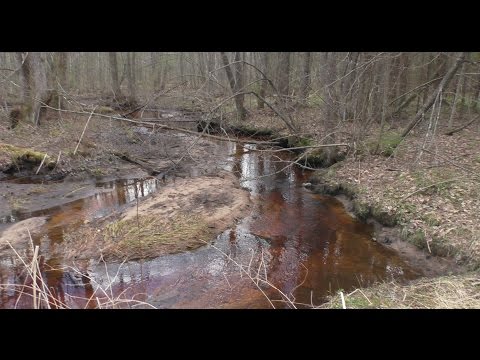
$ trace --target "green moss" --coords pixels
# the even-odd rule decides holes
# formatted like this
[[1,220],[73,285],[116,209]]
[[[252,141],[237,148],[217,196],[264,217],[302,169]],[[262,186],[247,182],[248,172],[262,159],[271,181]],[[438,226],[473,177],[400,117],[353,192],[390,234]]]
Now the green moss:
[[427,188],[421,192],[428,195],[438,194],[449,197],[449,191],[452,187],[454,185],[454,181],[442,183],[439,183],[444,180],[448,180],[453,178],[457,175],[453,171],[446,169],[433,169],[427,172],[423,171],[417,171],[412,173],[417,189]]
[[317,167],[328,166],[328,164],[330,160],[328,153],[322,149],[317,149],[307,155],[306,156],[305,160],[308,166],[313,168]]
[[442,223],[441,222],[435,215],[426,213],[428,214],[426,214],[422,215],[421,218],[427,225],[432,226],[438,226]]
[[371,141],[367,144],[370,154],[380,154],[387,157],[391,156],[397,147],[403,139],[400,134],[392,131],[387,132],[383,133],[379,140]]
[[96,108],[95,112],[101,114],[110,114],[115,113],[115,110],[113,108],[106,106],[100,106]]
[[105,173],[102,169],[98,168],[94,168],[96,169],[91,170],[91,174],[94,176],[98,177],[106,175],[105,174]]
[[372,217],[378,221],[380,223],[385,226],[393,227],[394,226],[398,223],[397,218],[396,216],[388,213],[389,212],[384,211],[382,207],[377,205],[378,206],[373,206],[371,209],[371,213]]
[[12,161],[18,161],[22,160],[36,163],[42,161],[45,155],[45,153],[35,151],[30,149],[17,147],[12,145],[4,144],[0,144],[0,151],[7,153],[11,157]]
[[[14,167],[15,168],[20,169],[26,166],[35,166],[40,164],[43,160],[46,154],[42,152],[35,151],[31,149],[26,148],[22,148],[7,144],[0,144],[0,156],[2,155],[6,156],[10,158],[10,168]],[[48,154],[45,159],[44,166],[48,168],[52,168],[56,163],[49,158]]]
[[296,139],[293,139],[292,137],[292,147],[298,147],[313,146],[314,144],[314,140],[308,137],[296,137]]
[[420,230],[417,230],[412,234],[408,236],[407,240],[416,246],[421,249],[425,249],[427,247],[425,235],[423,231],[419,229]]
[[307,106],[313,107],[317,107],[325,104],[324,101],[321,96],[317,93],[313,93],[309,95],[306,102]]
[[354,199],[353,204],[353,211],[356,216],[361,220],[365,220],[369,217],[371,213],[371,209],[369,205],[368,204],[357,199]]
[[450,256],[454,256],[457,252],[453,246],[449,245],[449,244],[448,240],[442,237],[434,236],[432,241],[429,244],[430,250],[433,255],[438,256],[445,257]]

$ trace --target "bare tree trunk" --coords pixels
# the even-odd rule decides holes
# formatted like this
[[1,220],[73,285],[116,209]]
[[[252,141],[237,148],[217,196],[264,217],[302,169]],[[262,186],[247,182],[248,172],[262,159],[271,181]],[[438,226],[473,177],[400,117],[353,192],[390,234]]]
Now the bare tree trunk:
[[[257,98],[257,108],[259,109],[263,109],[265,104],[265,102],[261,99],[264,99],[266,95],[266,91],[267,89],[268,83],[266,80],[262,80],[260,87],[259,93],[260,97]],[[267,72],[269,68],[268,57],[268,52],[265,52],[261,53],[260,58],[261,65],[260,67],[263,73],[268,77]]]
[[120,86],[119,78],[118,74],[118,70],[117,53],[115,52],[109,52],[109,56],[110,70],[112,81],[112,89],[114,94],[114,98],[119,98],[122,96]]
[[[179,64],[180,76],[180,81],[183,82],[185,81],[184,76],[184,59],[185,55],[184,52],[180,52]],[[184,88],[182,85],[181,90],[182,88],[182,95],[184,92]],[[188,83],[187,84],[188,86]]]
[[30,78],[30,68],[25,65],[25,60],[26,53],[18,52],[15,53],[15,54],[18,65],[20,67],[19,78],[20,81],[22,102],[25,104],[26,103],[29,96],[30,81],[29,76]]
[[303,64],[301,80],[300,91],[300,101],[304,102],[308,96],[310,88],[310,79],[311,57],[311,52],[306,52],[303,57]]
[[465,53],[461,53],[452,66],[445,75],[439,84],[436,90],[432,92],[432,93],[420,110],[417,112],[416,116],[412,119],[403,132],[401,136],[405,137],[411,130],[421,119],[424,114],[428,111],[435,101],[437,97],[443,90],[448,84],[457,71],[460,66],[464,61]]
[[336,58],[335,53],[325,54],[325,60],[326,62],[324,80],[325,97],[326,109],[326,120],[328,128],[332,129],[335,124],[335,114],[337,109],[336,102],[336,93],[335,84],[331,85],[327,87],[327,85],[332,84],[336,78],[337,73],[336,66]]
[[159,64],[157,64],[158,58],[157,53],[151,52],[150,55],[150,60],[152,64],[152,74],[153,82],[152,87],[153,85],[153,91],[157,91],[156,90],[158,87],[158,70]]
[[[235,93],[244,92],[244,64],[240,61],[242,61],[242,56],[241,58],[240,52],[236,52],[234,57],[234,61],[236,62],[234,67],[235,75]],[[244,105],[244,100],[245,96],[243,93],[237,96],[242,105],[243,110],[245,113]],[[243,120],[246,114],[245,114],[240,118]]]
[[65,109],[65,99],[63,95],[67,90],[67,66],[68,52],[58,52],[53,54],[53,72],[54,82],[51,87],[55,90],[52,95],[52,101],[53,105],[61,109]]
[[381,114],[380,131],[378,137],[376,146],[375,153],[378,153],[380,146],[381,139],[383,135],[386,119],[388,100],[389,91],[390,85],[390,78],[391,68],[390,59],[386,58],[384,61],[383,89],[383,94]]
[[400,65],[400,76],[399,80],[397,97],[406,92],[408,79],[408,74],[407,70],[409,65],[409,57],[408,53],[402,53],[400,56],[399,67]]
[[290,80],[289,82],[290,72],[290,52],[281,52],[279,55],[279,74],[278,85],[277,87],[279,92],[282,97],[289,97]]
[[[464,76],[463,78],[463,82],[461,87],[461,91],[460,104],[462,105],[459,110],[459,118],[463,118],[464,114],[467,109],[470,111],[470,103],[468,100],[468,96],[469,94],[467,90],[468,88],[469,76]],[[467,62],[470,60],[470,52],[467,52],[465,55]],[[466,68],[468,63],[464,65]]]
[[23,93],[23,104],[21,112],[17,118],[19,120],[24,119],[36,125],[39,125],[44,112],[40,112],[42,103],[50,104],[52,93],[47,90],[47,79],[44,61],[42,58],[42,54],[37,52],[30,52],[17,55],[17,59],[23,61],[21,68],[22,76],[24,84]]
[[131,53],[127,53],[127,77],[128,85],[129,97],[129,101],[132,105],[136,103],[137,94],[136,96],[136,86],[135,65],[135,52],[129,52]]
[[354,97],[354,87],[355,83],[358,83],[356,76],[357,76],[357,70],[356,70],[360,53],[356,51],[356,53],[351,54],[350,58],[350,62],[349,62],[351,70],[349,71],[352,73],[345,78],[343,86],[344,86],[344,96],[345,108],[345,112],[344,116],[346,121],[347,118],[352,119],[356,117],[356,111],[355,113],[356,106],[356,102],[353,101]]
[[168,62],[166,59],[163,64],[162,75],[161,74],[160,85],[160,90],[164,90],[166,86],[166,82],[168,69]]
[[[233,95],[237,94],[237,87],[238,81],[234,77],[228,58],[225,52],[221,52],[221,56],[227,77]],[[237,111],[237,114],[240,120],[244,120],[246,117],[246,111],[243,102],[244,98],[243,93],[241,96],[235,95],[234,99]],[[238,52],[235,56],[237,57]]]

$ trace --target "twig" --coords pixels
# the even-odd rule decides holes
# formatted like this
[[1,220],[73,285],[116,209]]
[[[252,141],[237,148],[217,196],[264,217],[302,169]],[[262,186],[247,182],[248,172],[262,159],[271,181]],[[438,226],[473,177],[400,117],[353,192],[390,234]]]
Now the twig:
[[88,186],[83,186],[70,192],[64,195],[63,198],[67,197],[67,196],[72,194],[77,191],[81,190],[87,187]]
[[96,105],[90,114],[90,115],[86,123],[79,140],[77,145],[74,151],[73,155],[75,155],[77,151],[83,137],[88,125],[91,118],[94,113],[94,112],[97,107]]
[[36,272],[37,268],[36,263],[38,254],[39,246],[35,246],[35,247],[31,265],[32,265],[32,269],[31,270],[33,274],[32,276],[33,284],[33,305],[34,309],[38,309],[37,298],[37,274]]
[[362,294],[369,303],[371,305],[373,304],[370,300],[360,288],[358,288],[351,292],[352,293],[347,294],[348,297],[352,295],[358,291]]
[[47,157],[47,153],[46,152],[35,174],[36,175],[38,174],[41,168],[44,163],[44,162]]
[[61,154],[61,152],[60,150],[55,164],[54,170],[55,168],[56,170],[56,168],[59,163],[60,158]]
[[407,195],[400,199],[400,201],[403,201],[415,194],[423,191],[431,187],[432,187],[446,183],[452,182],[457,180],[461,179],[461,177],[457,177],[457,178],[450,179],[435,183],[419,189]]
[[346,306],[344,297],[343,292],[340,292],[340,295],[342,304],[342,308],[345,309],[346,309]]
[[450,136],[457,132],[458,132],[466,128],[478,119],[480,118],[480,115],[475,116],[472,120],[465,124],[455,129],[445,132],[444,135],[448,135]]
[[456,164],[452,161],[450,160],[446,157],[439,154],[436,154],[429,150],[425,148],[424,148],[421,150],[444,159],[446,161],[452,165],[469,173],[473,175],[474,177],[478,179],[478,174],[473,171],[469,169]]

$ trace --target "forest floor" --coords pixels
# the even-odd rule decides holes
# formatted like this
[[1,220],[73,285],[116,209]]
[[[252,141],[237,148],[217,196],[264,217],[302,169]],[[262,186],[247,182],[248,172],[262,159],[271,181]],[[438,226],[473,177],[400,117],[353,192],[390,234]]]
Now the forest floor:
[[[313,191],[333,195],[346,195],[349,200],[347,206],[352,214],[365,221],[374,223],[376,229],[374,240],[398,250],[404,240],[425,251],[425,257],[439,256],[451,259],[464,270],[462,274],[454,274],[458,271],[454,268],[443,277],[426,278],[408,285],[392,284],[381,284],[353,293],[346,307],[388,307],[392,308],[463,307],[480,308],[480,208],[480,121],[475,122],[467,128],[450,136],[444,134],[447,130],[441,119],[433,134],[427,129],[428,124],[417,126],[403,141],[399,135],[404,124],[396,121],[381,139],[378,154],[373,154],[380,127],[374,123],[362,142],[355,143],[356,148],[349,152],[345,159],[327,168],[316,171],[311,179]],[[293,115],[302,125],[301,132],[313,138],[313,143],[320,143],[326,132],[322,125],[320,114],[311,108],[300,108]],[[268,110],[254,110],[243,125],[254,128],[269,128],[285,134],[286,128],[278,116]],[[334,142],[352,141],[348,134],[359,132],[360,126],[348,121],[339,124],[333,131],[338,131]],[[338,307],[341,303],[337,294],[323,307]],[[471,119],[467,117],[458,124],[467,122]]]

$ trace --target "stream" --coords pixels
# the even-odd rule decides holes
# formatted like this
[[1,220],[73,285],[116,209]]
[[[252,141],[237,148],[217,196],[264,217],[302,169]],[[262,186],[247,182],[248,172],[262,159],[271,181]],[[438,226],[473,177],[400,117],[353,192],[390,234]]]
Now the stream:
[[[394,251],[372,240],[373,226],[359,222],[348,214],[340,201],[333,197],[315,194],[302,185],[308,181],[311,172],[295,167],[286,167],[286,158],[257,150],[257,145],[240,146],[232,142],[218,142],[224,156],[219,166],[234,173],[240,180],[243,187],[249,190],[254,202],[252,213],[212,240],[212,244],[191,251],[161,256],[150,260],[106,263],[93,259],[80,266],[85,274],[62,268],[62,253],[56,250],[56,244],[62,243],[66,230],[72,231],[86,222],[94,221],[119,211],[136,201],[136,195],[143,197],[162,189],[154,179],[121,179],[105,182],[92,182],[91,187],[102,191],[90,196],[48,209],[12,215],[7,219],[12,222],[38,216],[48,216],[42,232],[33,239],[43,256],[42,273],[48,286],[57,298],[72,308],[99,307],[94,297],[106,295],[97,289],[101,287],[110,298],[135,299],[140,303],[123,307],[147,307],[143,302],[147,302],[157,308],[270,308],[313,307],[325,302],[326,296],[341,289],[347,293],[360,286],[364,287],[379,281],[404,281],[421,277],[423,272],[410,266]],[[22,265],[13,255],[0,257],[0,284],[23,284]],[[32,300],[27,296],[21,296],[11,287],[1,287],[0,292],[0,308],[32,308]]]

